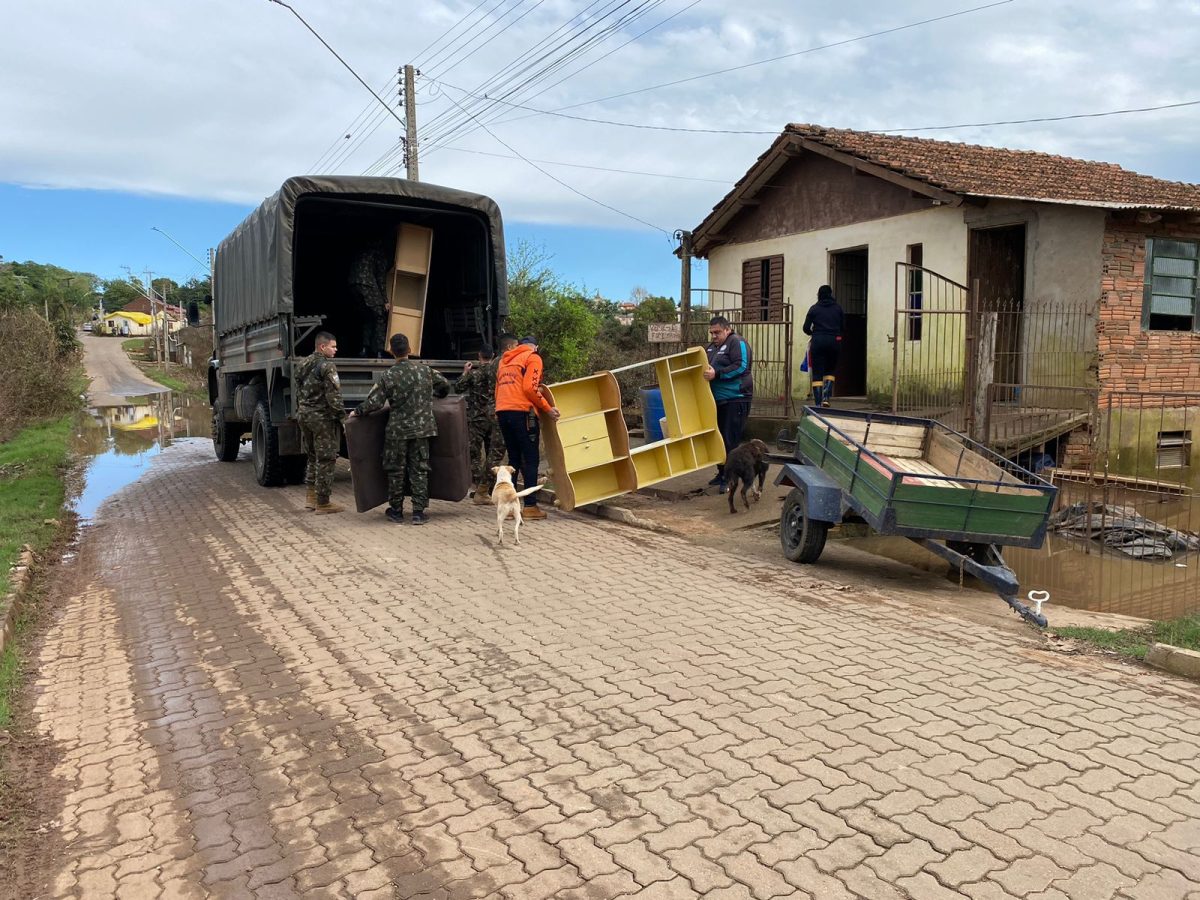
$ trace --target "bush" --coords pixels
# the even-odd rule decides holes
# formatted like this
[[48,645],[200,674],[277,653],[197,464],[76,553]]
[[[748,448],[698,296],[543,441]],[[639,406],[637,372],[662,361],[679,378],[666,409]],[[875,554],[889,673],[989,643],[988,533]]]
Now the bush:
[[0,313],[0,343],[7,348],[3,377],[0,381],[0,440],[6,439],[28,424],[60,417],[76,408],[81,385],[78,378],[79,355],[73,334],[68,341],[57,327],[48,323],[36,312],[30,309],[17,309]]

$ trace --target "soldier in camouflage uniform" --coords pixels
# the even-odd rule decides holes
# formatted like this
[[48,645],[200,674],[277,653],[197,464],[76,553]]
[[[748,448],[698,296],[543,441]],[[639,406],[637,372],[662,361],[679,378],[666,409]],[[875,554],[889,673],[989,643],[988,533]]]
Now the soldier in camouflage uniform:
[[455,383],[455,392],[466,395],[472,472],[474,483],[474,502],[480,505],[489,503],[490,490],[494,485],[494,477],[491,473],[492,468],[502,463],[506,449],[495,415],[495,382],[499,359],[495,358],[490,345],[484,343],[478,353],[478,363],[467,362],[464,366],[463,374]]
[[319,332],[316,337],[314,353],[303,360],[296,371],[294,381],[297,392],[299,421],[303,446],[307,459],[306,482],[308,486],[306,509],[314,509],[319,513],[336,513],[343,509],[330,501],[334,468],[340,447],[340,425],[346,416],[336,367],[332,361],[337,351],[336,338],[328,332]]
[[351,290],[362,309],[364,317],[360,355],[365,358],[376,358],[384,346],[390,309],[387,287],[388,276],[392,265],[392,257],[386,240],[380,238],[366,248],[354,259],[348,280]]
[[390,349],[396,361],[373,386],[366,399],[356,411],[357,415],[369,415],[388,403],[391,411],[386,431],[383,463],[389,479],[389,508],[386,515],[393,522],[403,522],[403,502],[406,486],[412,499],[414,525],[425,524],[425,510],[429,501],[428,479],[429,471],[429,439],[437,434],[432,402],[434,397],[444,397],[450,392],[450,384],[445,378],[425,364],[409,359],[410,345],[407,336],[395,333],[390,340]]

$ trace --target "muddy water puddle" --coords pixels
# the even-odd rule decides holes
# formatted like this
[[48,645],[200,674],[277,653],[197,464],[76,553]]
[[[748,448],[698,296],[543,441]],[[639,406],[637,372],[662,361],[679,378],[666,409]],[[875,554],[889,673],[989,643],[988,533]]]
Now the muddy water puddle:
[[[1099,541],[1049,534],[1040,549],[1003,548],[1003,556],[1019,578],[1023,594],[1032,591],[1047,591],[1051,601],[1044,611],[1053,624],[1053,605],[1153,619],[1167,619],[1200,612],[1200,553],[1180,553],[1170,559],[1139,560],[1102,545]],[[1113,486],[1104,491],[1063,484],[1061,503],[1103,503],[1111,507],[1127,507],[1158,524],[1192,534],[1200,531],[1200,478],[1190,495],[1170,495]],[[925,572],[947,574],[947,564],[905,538],[878,536],[853,529],[839,539],[856,549],[905,563]],[[988,590],[974,581],[971,586]]]
[[82,524],[88,524],[105,501],[123,488],[137,481],[147,470],[156,456],[175,441],[191,439],[211,439],[211,414],[208,404],[197,398],[171,392],[164,392],[148,396],[120,398],[121,402],[115,405],[91,406],[79,419],[73,448],[78,456],[87,460],[80,491],[73,503],[73,509]]

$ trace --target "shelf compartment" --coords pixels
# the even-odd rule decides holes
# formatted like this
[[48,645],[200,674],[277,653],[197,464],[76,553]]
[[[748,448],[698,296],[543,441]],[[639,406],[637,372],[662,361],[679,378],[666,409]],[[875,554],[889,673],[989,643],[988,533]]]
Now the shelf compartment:
[[644,486],[672,477],[668,457],[668,445],[660,441],[645,447],[634,449],[631,457],[637,477],[637,486]]

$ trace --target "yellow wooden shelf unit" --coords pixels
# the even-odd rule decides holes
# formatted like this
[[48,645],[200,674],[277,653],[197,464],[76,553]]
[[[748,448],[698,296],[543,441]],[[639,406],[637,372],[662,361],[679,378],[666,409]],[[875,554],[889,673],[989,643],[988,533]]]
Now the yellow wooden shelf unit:
[[420,354],[433,236],[432,229],[410,224],[401,224],[397,230],[396,246],[393,266],[389,279],[389,300],[392,306],[388,324],[388,339],[393,334],[402,333],[409,337],[412,355]]
[[557,422],[543,415],[543,432],[559,508],[568,511],[579,505],[595,502],[725,461],[724,446],[716,424],[716,406],[709,386],[702,374],[708,363],[702,348],[692,349],[638,365],[653,365],[662,394],[666,424],[664,439],[631,450],[616,378],[610,371],[546,387],[549,401],[561,411]]
[[569,511],[577,505],[591,503],[634,490],[637,486],[636,475],[630,457],[629,440],[621,409],[620,392],[615,376],[607,371],[546,387],[547,400],[561,412],[557,421],[543,415],[543,437],[553,473],[553,483],[559,508]]
[[638,478],[638,487],[643,487],[703,468],[725,462],[724,444],[717,427],[715,402],[709,385],[702,375],[708,363],[703,348],[692,348],[686,351],[653,361],[658,384],[662,394],[665,417],[664,439],[633,449],[632,457]]

